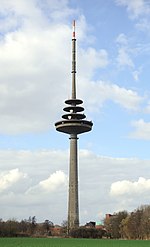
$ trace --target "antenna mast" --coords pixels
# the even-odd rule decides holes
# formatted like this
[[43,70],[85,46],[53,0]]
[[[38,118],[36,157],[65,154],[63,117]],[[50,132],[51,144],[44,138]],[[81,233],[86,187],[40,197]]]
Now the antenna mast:
[[75,20],[73,21],[73,25],[72,40],[72,99],[76,99],[76,44],[75,29]]

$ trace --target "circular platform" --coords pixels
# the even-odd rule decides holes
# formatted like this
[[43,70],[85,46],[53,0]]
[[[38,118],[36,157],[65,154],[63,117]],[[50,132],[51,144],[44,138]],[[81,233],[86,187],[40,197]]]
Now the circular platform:
[[83,103],[83,101],[79,99],[69,99],[65,101],[66,104],[73,105],[78,105]]
[[69,112],[73,111],[74,112],[80,112],[84,111],[84,108],[81,106],[70,106],[63,108],[64,111]]
[[80,134],[90,131],[92,129],[93,123],[91,121],[83,120],[65,120],[63,121],[64,120],[57,122],[56,121],[55,126],[57,131],[62,132],[68,134],[78,134],[76,135]]
[[76,120],[79,120],[84,119],[87,117],[83,114],[79,113],[70,113],[62,115],[62,118],[68,120],[74,120],[72,119]]

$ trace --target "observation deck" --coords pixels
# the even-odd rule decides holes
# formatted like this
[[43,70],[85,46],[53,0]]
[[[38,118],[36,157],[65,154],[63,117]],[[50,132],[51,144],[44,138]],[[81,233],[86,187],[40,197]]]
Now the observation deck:
[[91,121],[86,120],[86,117],[84,113],[80,113],[84,111],[84,108],[81,106],[79,105],[83,103],[83,101],[79,99],[69,99],[64,102],[69,105],[63,109],[66,113],[67,112],[66,114],[62,115],[62,120],[55,123],[56,130],[67,134],[77,134],[75,135],[81,134],[86,132],[91,131],[93,124]]

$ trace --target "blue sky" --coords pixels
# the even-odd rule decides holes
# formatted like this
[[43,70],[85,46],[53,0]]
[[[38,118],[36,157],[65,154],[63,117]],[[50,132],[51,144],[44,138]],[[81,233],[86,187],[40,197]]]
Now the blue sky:
[[93,131],[79,136],[79,170],[80,204],[80,220],[81,224],[91,220],[97,221],[103,219],[105,213],[112,213],[119,210],[133,210],[140,205],[149,203],[150,183],[150,160],[149,153],[150,129],[150,88],[149,84],[150,50],[150,4],[143,0],[95,0],[91,1],[67,0],[33,0],[27,1],[23,0],[5,1],[1,0],[0,9],[0,103],[0,189],[1,199],[0,204],[1,218],[7,219],[13,217],[20,219],[35,215],[39,221],[48,219],[60,224],[67,216],[68,173],[69,153],[69,141],[66,135],[56,132],[54,123],[61,119],[64,102],[71,94],[71,52],[72,20],[76,19],[77,53],[77,97],[83,99],[87,119],[93,121]]

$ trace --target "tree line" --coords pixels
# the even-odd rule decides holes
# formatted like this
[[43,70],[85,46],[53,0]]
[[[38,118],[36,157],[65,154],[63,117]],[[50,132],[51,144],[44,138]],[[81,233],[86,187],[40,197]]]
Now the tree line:
[[[142,206],[130,213],[126,211],[122,211],[115,213],[111,215],[107,215],[104,220],[104,224],[98,229],[92,227],[90,228],[85,225],[80,227],[76,229],[72,229],[70,232],[70,237],[81,238],[101,238],[124,239],[150,239],[150,205],[145,205],[147,206]],[[4,221],[0,218],[0,237],[29,237],[33,236],[37,237],[58,236],[63,236],[63,237],[67,236],[67,221],[63,221],[62,225],[57,227],[50,220],[46,220],[42,223],[38,223],[35,216],[31,217],[31,216],[27,219],[21,220],[20,222],[14,219],[9,219],[11,220]]]
[[54,227],[54,225],[52,221],[46,220],[42,223],[37,223],[36,218],[34,215],[33,217],[29,217],[29,219],[20,220],[22,221],[18,222],[18,221],[14,219],[9,219],[11,220],[3,221],[4,220],[0,219],[0,237],[22,237],[41,236],[51,236],[52,234],[52,230]]
[[104,225],[107,233],[107,237],[113,238],[116,239],[122,238],[123,239],[150,239],[150,205],[145,205],[147,206],[142,206],[138,208],[133,212],[129,213],[126,211],[115,213],[109,217],[106,217],[104,221]]

